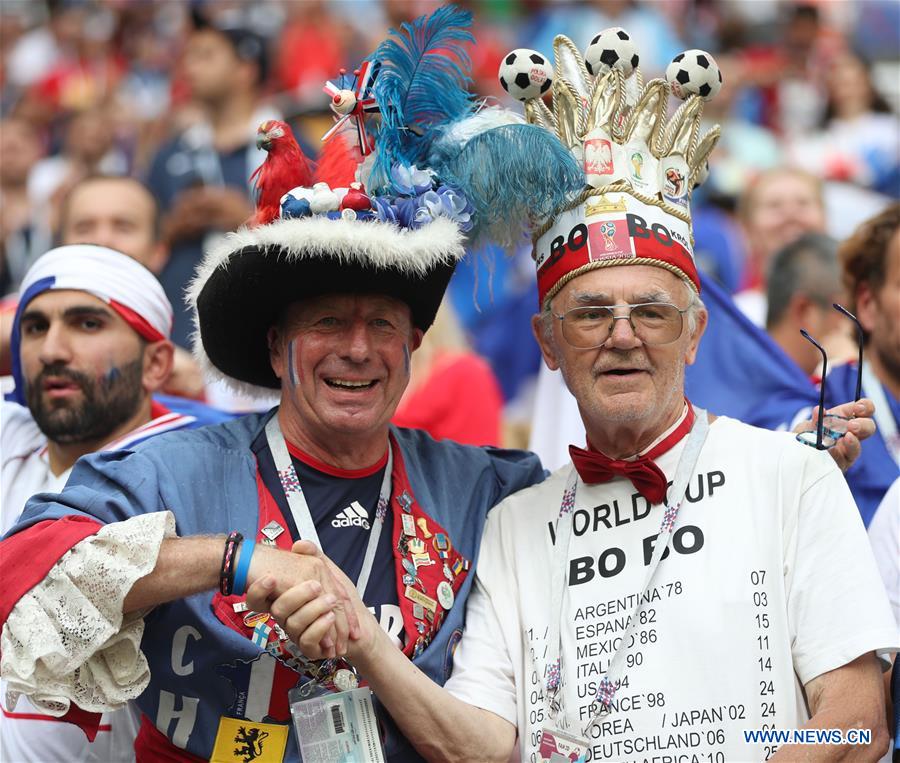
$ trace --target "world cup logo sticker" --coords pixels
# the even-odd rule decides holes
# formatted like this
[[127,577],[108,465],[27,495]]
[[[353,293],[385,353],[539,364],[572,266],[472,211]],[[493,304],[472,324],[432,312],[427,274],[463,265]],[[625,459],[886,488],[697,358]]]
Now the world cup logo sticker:
[[614,239],[616,232],[616,223],[611,221],[605,221],[599,227],[599,231],[603,237],[605,249],[608,251],[612,251],[618,248]]
[[643,157],[640,152],[636,152],[631,155],[630,159],[632,166],[632,172],[634,179],[642,181],[645,179],[641,176],[641,172],[643,165]]

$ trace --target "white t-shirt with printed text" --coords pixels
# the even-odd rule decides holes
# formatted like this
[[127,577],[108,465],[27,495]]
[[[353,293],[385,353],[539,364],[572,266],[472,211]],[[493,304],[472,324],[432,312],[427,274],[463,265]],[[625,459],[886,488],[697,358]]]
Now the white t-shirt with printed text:
[[[568,586],[562,600],[562,697],[569,732],[578,735],[589,722],[592,699],[639,600],[643,601],[611,712],[589,730],[590,760],[686,763],[762,760],[773,753],[773,745],[745,744],[743,730],[800,728],[809,717],[801,685],[868,652],[897,650],[898,635],[858,512],[845,481],[830,456],[797,443],[793,435],[757,429],[726,417],[713,422],[676,522],[670,546],[646,592],[640,595],[664,508],[650,506],[623,477],[601,485],[578,484],[571,542],[566,563]],[[535,761],[541,728],[561,725],[549,718],[542,671],[558,645],[548,643],[555,525],[570,466],[499,504],[489,515],[481,547],[476,585],[468,601],[466,631],[455,656],[453,675],[445,687],[458,698],[499,715],[517,726],[522,761]],[[671,481],[686,439],[656,461]]]

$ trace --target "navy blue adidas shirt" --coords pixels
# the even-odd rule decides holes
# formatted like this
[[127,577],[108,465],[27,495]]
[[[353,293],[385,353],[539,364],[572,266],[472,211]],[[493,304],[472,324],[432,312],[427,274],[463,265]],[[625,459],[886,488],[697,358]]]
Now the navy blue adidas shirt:
[[[288,449],[324,552],[355,583],[358,579],[369,538],[386,465],[387,455],[370,469],[350,471],[342,470],[317,462],[288,445]],[[406,639],[397,593],[392,544],[393,532],[393,512],[389,506],[385,517],[370,577],[365,591],[364,602],[388,634],[395,638],[398,646],[405,645]],[[299,534],[278,477],[273,458],[263,430],[252,445],[262,479],[282,512],[293,540],[299,539]],[[380,730],[386,754],[391,763],[417,763],[423,760],[403,738],[395,723],[375,697],[375,705],[380,721]]]
[[[354,583],[358,580],[370,535],[386,464],[387,456],[369,469],[351,471],[338,469],[318,462],[289,445],[289,451],[324,552]],[[363,600],[386,632],[405,645],[405,635],[398,601],[392,545],[393,529],[393,512],[388,507],[371,572]],[[262,479],[277,503],[287,523],[287,529],[294,541],[300,537],[278,477],[276,468],[263,431],[252,444]]]

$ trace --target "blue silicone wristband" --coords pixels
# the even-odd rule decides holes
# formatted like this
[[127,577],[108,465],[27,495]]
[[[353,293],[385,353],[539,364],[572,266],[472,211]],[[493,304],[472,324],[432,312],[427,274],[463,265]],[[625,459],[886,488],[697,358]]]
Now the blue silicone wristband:
[[255,546],[254,542],[248,540],[244,540],[241,547],[238,561],[235,568],[232,595],[243,595],[245,592],[246,582],[251,560]]

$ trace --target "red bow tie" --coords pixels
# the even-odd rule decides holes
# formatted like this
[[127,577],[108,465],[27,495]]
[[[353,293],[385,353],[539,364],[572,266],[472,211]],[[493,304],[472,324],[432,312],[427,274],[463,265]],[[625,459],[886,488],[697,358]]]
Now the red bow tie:
[[586,484],[595,484],[609,482],[616,476],[623,476],[630,480],[637,491],[653,505],[661,503],[666,499],[667,480],[665,475],[655,462],[658,457],[669,450],[690,431],[695,417],[693,409],[688,402],[688,412],[682,422],[665,438],[647,453],[631,461],[612,459],[600,452],[590,448],[586,450],[570,444],[569,452],[578,474]]

